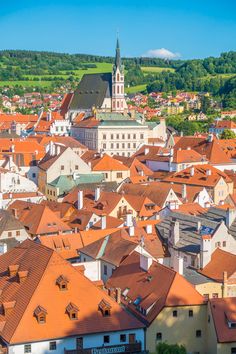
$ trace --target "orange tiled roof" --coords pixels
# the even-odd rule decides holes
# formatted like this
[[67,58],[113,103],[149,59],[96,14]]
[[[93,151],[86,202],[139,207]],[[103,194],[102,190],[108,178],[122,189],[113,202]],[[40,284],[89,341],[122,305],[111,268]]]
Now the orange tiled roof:
[[[107,281],[106,286],[108,288],[120,287],[122,292],[127,288],[129,289],[126,297],[121,298],[122,302],[130,311],[150,325],[153,320],[157,317],[164,307],[171,307],[193,305],[202,305],[204,301],[203,297],[199,294],[191,284],[180,275],[173,270],[154,261],[147,272],[140,268],[140,255],[136,252],[134,252],[124,260],[120,266],[113,273],[112,277]],[[145,315],[138,310],[134,303],[134,301],[139,298],[139,307],[143,306],[147,309],[153,305],[152,310]]]
[[[193,185],[200,186],[213,187],[217,184],[221,177],[222,178],[223,178],[226,183],[233,183],[231,179],[223,172],[210,165],[206,164],[204,165],[196,165],[193,167],[194,171],[194,175],[193,173],[192,177],[190,172],[192,167],[190,167],[179,172],[177,172],[168,177],[163,180],[165,182],[169,182]],[[207,171],[209,171],[212,173],[209,175],[207,175]]]
[[[130,329],[142,328],[143,324],[128,314],[113,300],[103,291],[93,285],[93,283],[60,256],[57,252],[33,241],[27,240],[15,248],[0,257],[0,271],[2,275],[0,281],[1,295],[5,302],[13,302],[12,309],[5,314],[0,313],[1,335],[2,339],[10,344],[35,342],[80,335]],[[9,276],[8,267],[15,264],[19,265],[17,271],[28,271],[26,278],[23,282],[18,282],[16,276]],[[111,315],[104,318],[98,308],[99,303],[104,299],[111,307]],[[71,320],[66,310],[71,303],[78,309],[78,320]],[[46,318],[46,322],[42,324],[38,323],[35,312],[39,307],[45,310]],[[68,282],[67,290],[61,292],[58,285],[58,279],[63,276]]]
[[223,281],[223,272],[225,271],[227,272],[227,276],[229,277],[236,272],[236,255],[233,254],[217,248],[213,253],[211,259],[211,260],[203,269],[199,270],[199,273],[203,274],[203,275],[216,281],[221,282]]
[[229,328],[228,322],[232,317],[233,321],[231,322],[236,322],[235,318],[236,310],[236,297],[227,297],[229,298],[224,298],[210,299],[210,306],[217,338],[218,343],[236,343],[236,328]]

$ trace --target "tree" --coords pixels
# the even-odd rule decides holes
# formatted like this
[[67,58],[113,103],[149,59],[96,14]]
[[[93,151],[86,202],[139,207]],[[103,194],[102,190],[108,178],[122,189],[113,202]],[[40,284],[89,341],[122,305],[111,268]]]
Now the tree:
[[187,354],[187,352],[185,348],[182,345],[180,346],[176,344],[174,345],[169,345],[166,343],[160,343],[156,348],[156,350],[157,354]]
[[236,134],[231,130],[229,129],[225,129],[220,136],[221,139],[234,139],[236,138]]

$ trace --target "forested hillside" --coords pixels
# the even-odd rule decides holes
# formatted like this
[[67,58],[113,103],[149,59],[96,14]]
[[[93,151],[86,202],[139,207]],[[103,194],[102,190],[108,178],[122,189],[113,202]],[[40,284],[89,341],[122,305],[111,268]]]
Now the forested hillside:
[[[230,52],[221,54],[219,58],[210,57],[205,59],[185,60],[172,60],[172,61],[156,58],[123,58],[126,72],[126,87],[134,87],[135,93],[135,86],[145,88],[146,86],[147,92],[156,91],[168,92],[175,90],[202,91],[208,91],[215,95],[222,97],[224,107],[230,107],[235,105],[235,100],[236,52]],[[15,50],[5,50],[0,52],[0,82],[1,86],[15,84],[19,86],[43,86],[60,85],[69,81],[72,85],[76,86],[84,73],[93,73],[110,71],[114,58],[101,56],[81,54],[69,54]]]

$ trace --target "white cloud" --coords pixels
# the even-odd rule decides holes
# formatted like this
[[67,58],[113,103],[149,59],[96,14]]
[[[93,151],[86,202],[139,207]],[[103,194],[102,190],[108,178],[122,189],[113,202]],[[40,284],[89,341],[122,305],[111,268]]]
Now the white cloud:
[[141,56],[146,57],[160,58],[165,59],[176,59],[182,56],[178,53],[174,53],[170,51],[169,50],[164,48],[159,48],[161,49],[153,49],[149,50]]

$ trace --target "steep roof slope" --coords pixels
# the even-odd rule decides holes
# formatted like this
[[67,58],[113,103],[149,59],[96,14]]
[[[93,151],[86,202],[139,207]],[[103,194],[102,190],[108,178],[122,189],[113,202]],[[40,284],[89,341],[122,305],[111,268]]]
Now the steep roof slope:
[[[46,247],[29,240],[27,240],[17,247],[0,257],[0,271],[2,275],[0,280],[1,296],[4,303],[12,306],[12,310],[6,313],[0,313],[0,335],[7,342],[12,344],[19,343],[39,341],[78,335],[111,331],[124,330],[134,328],[141,328],[142,324],[128,314],[113,300],[104,292],[97,287],[70,264],[54,251]],[[104,318],[99,310],[99,303],[104,299],[111,307],[111,315]],[[23,272],[26,277],[24,281],[20,282],[18,280],[17,275],[9,276],[8,267],[14,264],[17,272]],[[42,324],[38,323],[35,313],[38,307],[43,308],[46,313],[46,322]],[[72,321],[68,315],[67,308],[72,305],[78,309],[78,318]],[[61,278],[66,279],[67,285],[67,290],[61,291],[58,282]]]

